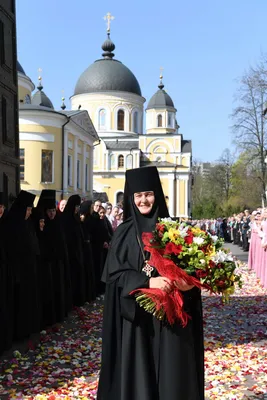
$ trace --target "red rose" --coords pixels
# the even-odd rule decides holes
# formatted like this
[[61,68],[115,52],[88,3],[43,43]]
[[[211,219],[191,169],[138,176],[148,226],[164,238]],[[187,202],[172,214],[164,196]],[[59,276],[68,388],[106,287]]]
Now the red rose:
[[197,269],[196,274],[198,278],[205,278],[207,276],[207,272],[203,270],[198,270]]
[[170,242],[168,243],[167,244],[165,248],[164,253],[165,254],[167,255],[172,254],[180,254],[182,251],[182,245],[175,245],[174,243]]
[[212,268],[215,268],[216,266],[215,261],[214,263],[211,259],[209,262],[209,266]]
[[190,245],[191,244],[193,243],[193,236],[191,235],[187,235],[184,239],[185,243]]

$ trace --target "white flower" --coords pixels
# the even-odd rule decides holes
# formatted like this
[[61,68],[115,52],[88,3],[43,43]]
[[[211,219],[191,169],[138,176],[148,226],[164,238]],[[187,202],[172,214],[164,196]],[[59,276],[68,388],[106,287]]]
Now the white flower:
[[199,261],[202,265],[206,265],[204,264],[206,263],[204,259],[200,259]]
[[216,235],[211,235],[211,238],[213,242],[216,242],[218,240],[218,236]]
[[175,222],[171,219],[173,218],[167,217],[169,218],[162,218],[161,217],[160,222]]
[[216,263],[218,263],[228,261],[233,261],[233,257],[231,253],[225,253],[224,251],[220,250],[212,257],[212,260]]
[[204,239],[200,237],[195,237],[192,239],[194,240],[192,241],[198,245],[200,245],[204,243]]

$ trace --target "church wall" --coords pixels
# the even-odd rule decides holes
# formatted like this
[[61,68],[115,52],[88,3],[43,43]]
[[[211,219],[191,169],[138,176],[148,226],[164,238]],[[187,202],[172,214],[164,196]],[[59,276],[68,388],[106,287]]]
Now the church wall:
[[[21,181],[21,188],[25,190],[35,191],[39,192],[43,189],[54,189],[60,191],[62,182],[61,177],[62,166],[61,153],[62,144],[61,135],[61,130],[57,128],[49,126],[24,125],[20,125],[20,149],[24,149],[24,181]],[[43,161],[42,158],[42,150],[46,150],[49,152],[43,153]],[[47,181],[43,180],[47,177]]]
[[31,97],[31,91],[28,89],[24,87],[20,86],[18,88],[18,99],[20,103],[24,103],[25,101],[26,94],[27,95]]
[[124,190],[125,175],[123,174],[120,176],[116,175],[116,177],[110,178],[103,178],[100,176],[94,176],[94,188],[97,192],[101,192],[102,191],[106,192],[110,202],[114,205],[116,204],[116,194],[119,192],[123,192]]
[[[106,93],[100,93],[84,94],[71,97],[71,109],[73,110],[77,109],[81,104],[81,109],[85,109],[87,110],[98,133],[100,137],[102,133],[104,134],[110,131],[117,131],[117,111],[122,108],[125,112],[125,132],[132,132],[132,120],[131,114],[134,108],[139,112],[139,133],[142,133],[142,126],[141,122],[143,117],[143,104],[145,100],[144,98],[137,95],[125,92],[108,92]],[[99,112],[102,108],[106,110],[106,128],[101,130],[99,127]],[[123,130],[118,132],[123,133]]]

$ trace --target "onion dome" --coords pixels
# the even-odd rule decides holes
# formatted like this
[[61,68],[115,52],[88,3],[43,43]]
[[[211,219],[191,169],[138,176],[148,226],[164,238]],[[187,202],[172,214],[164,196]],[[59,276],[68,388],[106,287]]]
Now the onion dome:
[[140,96],[142,95],[139,83],[134,75],[124,64],[119,61],[114,59],[114,55],[115,45],[110,38],[110,34],[108,31],[107,37],[102,46],[103,54],[102,52],[103,59],[97,60],[84,71],[78,80],[75,88],[74,95],[89,93],[105,92],[110,91],[118,91],[134,93]]
[[168,108],[170,107],[175,109],[173,101],[166,91],[164,89],[164,85],[162,81],[163,77],[164,76],[160,75],[160,83],[158,86],[159,90],[152,96],[148,104],[147,109],[157,109]]

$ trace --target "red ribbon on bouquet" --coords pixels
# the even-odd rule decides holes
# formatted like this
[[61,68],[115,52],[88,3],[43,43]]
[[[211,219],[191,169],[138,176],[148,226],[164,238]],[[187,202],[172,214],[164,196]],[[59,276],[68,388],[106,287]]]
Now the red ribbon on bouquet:
[[152,243],[153,237],[153,233],[143,233],[142,239],[145,246],[144,249],[152,254],[148,263],[156,268],[160,276],[168,278],[173,282],[172,286],[172,290],[168,293],[160,289],[146,288],[140,288],[131,292],[130,295],[144,294],[146,297],[150,298],[155,305],[156,310],[158,311],[163,309],[170,325],[174,324],[175,321],[179,321],[184,328],[187,325],[188,321],[191,317],[187,314],[183,308],[184,302],[182,293],[174,284],[174,282],[183,280],[186,284],[195,286],[199,288],[208,287],[202,284],[198,279],[189,275],[171,260],[162,256],[162,252],[154,247]]

